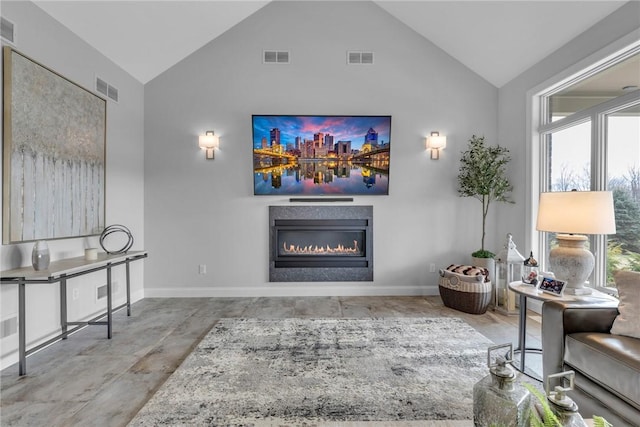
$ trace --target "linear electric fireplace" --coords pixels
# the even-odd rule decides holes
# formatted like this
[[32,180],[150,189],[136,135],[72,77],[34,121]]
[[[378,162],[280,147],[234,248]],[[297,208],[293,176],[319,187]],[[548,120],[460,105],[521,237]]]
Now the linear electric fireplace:
[[302,281],[373,281],[372,206],[270,206],[270,281],[275,282]]

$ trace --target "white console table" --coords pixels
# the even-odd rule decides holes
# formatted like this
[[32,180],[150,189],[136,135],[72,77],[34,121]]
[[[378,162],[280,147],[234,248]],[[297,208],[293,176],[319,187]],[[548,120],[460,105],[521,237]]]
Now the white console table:
[[[26,357],[31,354],[60,339],[66,339],[69,334],[86,325],[107,325],[107,338],[112,337],[112,313],[126,306],[128,317],[131,312],[130,283],[130,263],[148,256],[146,251],[134,251],[123,254],[111,254],[100,253],[97,260],[87,260],[83,257],[69,258],[51,262],[47,270],[37,271],[30,267],[25,267],[0,272],[0,284],[18,284],[19,375],[26,375]],[[54,337],[30,349],[26,349],[26,297],[25,286],[31,284],[51,284],[59,282],[60,296],[60,313],[61,333]],[[67,280],[76,277],[99,271],[106,270],[107,278],[107,305],[106,312],[86,321],[67,321]],[[112,307],[112,293],[111,268],[122,264],[126,264],[126,303],[116,307]],[[107,321],[101,321],[105,316]],[[69,326],[73,326],[70,330]]]

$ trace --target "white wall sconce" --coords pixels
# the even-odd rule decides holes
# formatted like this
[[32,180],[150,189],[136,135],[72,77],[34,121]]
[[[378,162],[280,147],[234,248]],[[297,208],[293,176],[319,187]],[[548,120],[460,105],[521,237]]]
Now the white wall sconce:
[[199,148],[206,150],[206,159],[214,159],[214,150],[219,147],[219,136],[215,135],[213,131],[206,131],[205,135],[199,135]]
[[425,142],[426,148],[431,150],[431,159],[435,160],[439,159],[440,150],[444,149],[446,146],[446,136],[441,136],[438,131],[434,131],[426,138]]

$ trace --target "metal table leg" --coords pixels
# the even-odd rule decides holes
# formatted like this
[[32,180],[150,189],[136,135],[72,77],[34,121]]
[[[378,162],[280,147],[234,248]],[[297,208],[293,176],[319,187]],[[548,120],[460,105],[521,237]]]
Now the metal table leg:
[[518,349],[522,351],[520,351],[520,371],[524,373],[525,367],[526,343],[526,333],[527,311],[527,297],[521,293],[520,298],[519,318],[518,335]]
[[519,366],[516,367],[520,372],[535,380],[542,381],[542,377],[531,371],[532,370],[526,371],[526,362],[525,364],[526,353],[534,353],[541,354],[543,349],[533,348],[527,348],[526,345],[527,310],[527,296],[523,294],[519,294],[519,314],[518,337],[518,346],[513,352],[520,354]]
[[112,339],[112,283],[111,264],[108,264],[107,267],[107,331],[108,339]]
[[67,293],[66,278],[63,274],[59,283],[60,291],[60,319],[61,327],[62,339],[67,339],[68,318],[67,315]]
[[127,316],[131,316],[131,308],[130,287],[130,260],[131,259],[127,258],[126,263],[126,287],[127,309]]
[[26,375],[26,329],[25,320],[26,316],[25,311],[25,283],[23,278],[18,284],[18,299],[19,321],[19,376]]

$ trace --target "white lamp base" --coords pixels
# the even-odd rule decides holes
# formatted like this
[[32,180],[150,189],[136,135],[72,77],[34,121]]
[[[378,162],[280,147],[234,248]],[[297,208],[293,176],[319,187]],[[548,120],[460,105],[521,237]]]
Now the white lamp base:
[[595,259],[592,253],[583,247],[588,238],[583,235],[563,234],[559,234],[556,236],[559,246],[551,250],[549,257],[550,267],[556,278],[566,282],[565,293],[576,295],[589,295],[593,290],[584,286],[586,281],[591,274],[595,265]]
[[581,288],[565,288],[564,292],[565,294],[574,295],[589,295],[593,292],[591,288],[587,287],[583,287]]

